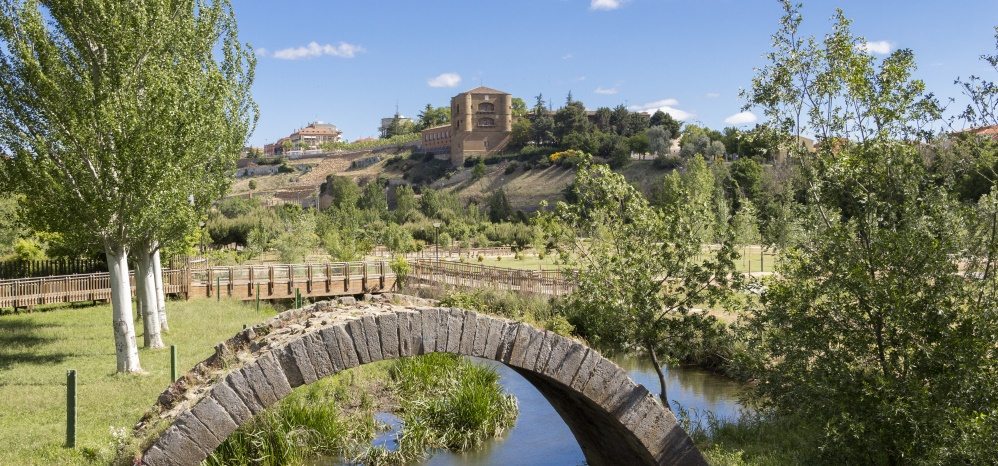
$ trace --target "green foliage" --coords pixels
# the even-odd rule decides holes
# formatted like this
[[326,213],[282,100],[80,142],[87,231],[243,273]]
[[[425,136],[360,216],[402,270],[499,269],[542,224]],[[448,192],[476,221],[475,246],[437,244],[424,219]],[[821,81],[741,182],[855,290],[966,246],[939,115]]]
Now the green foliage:
[[472,180],[476,181],[481,179],[485,174],[485,164],[483,159],[479,158],[475,163],[472,173]]
[[435,353],[423,356],[396,360],[390,370],[395,393],[399,399],[403,426],[397,438],[398,450],[392,452],[376,448],[370,450],[362,459],[366,464],[397,464],[410,463],[425,457],[430,449],[446,449],[454,451],[465,451],[480,446],[486,441],[500,436],[513,425],[518,415],[516,399],[502,390],[496,369],[479,365],[450,354]]
[[411,272],[411,266],[403,254],[395,254],[390,263],[391,270],[396,276],[397,288],[402,288],[404,287]]
[[[790,155],[801,163],[801,197],[806,203],[795,213],[803,224],[798,238],[792,238],[778,275],[770,280],[760,308],[753,310],[751,345],[761,352],[756,393],[760,402],[778,415],[792,415],[812,421],[819,438],[805,456],[832,463],[875,464],[972,464],[998,457],[993,393],[998,393],[995,276],[989,264],[997,251],[993,242],[998,204],[989,194],[976,206],[960,205],[951,177],[934,177],[919,141],[940,111],[921,81],[912,78],[914,62],[911,50],[897,50],[880,61],[858,49],[863,40],[851,34],[848,20],[839,12],[823,44],[797,34],[802,20],[799,9],[787,2],[770,61],[755,78],[748,99],[763,108],[782,135],[809,131],[829,142],[805,157],[798,146]],[[845,108],[835,104],[844,100],[854,104]]]
[[501,188],[493,192],[486,201],[488,215],[490,222],[497,223],[509,220],[513,216],[512,208],[507,197],[504,189]]
[[418,213],[417,209],[418,205],[417,199],[414,191],[410,185],[401,185],[395,188],[395,221],[398,223],[405,223],[415,219]]
[[[660,209],[653,209],[644,197],[621,176],[600,165],[580,167],[575,179],[579,198],[574,204],[559,203],[553,216],[571,229],[561,238],[563,246],[573,253],[572,264],[580,268],[577,291],[567,297],[564,306],[568,319],[592,345],[610,351],[624,351],[635,347],[647,351],[658,367],[661,358],[671,359],[684,352],[683,345],[692,343],[713,324],[713,317],[694,311],[693,307],[717,304],[726,298],[737,277],[732,273],[735,254],[730,237],[725,239],[721,248],[702,261],[703,242],[700,235],[710,222],[701,210],[688,207],[697,204],[697,194],[691,189],[680,189],[679,196],[688,201],[665,205]],[[664,375],[660,374],[662,397],[666,398]]]
[[280,262],[287,264],[304,262],[307,256],[315,251],[319,245],[319,238],[316,232],[316,215],[311,212],[304,212],[288,217],[284,223],[284,230],[270,245],[277,251]]
[[232,7],[226,0],[199,5],[157,1],[119,9],[117,3],[94,0],[78,3],[42,6],[35,2],[5,2],[0,17],[0,151],[10,156],[1,158],[0,183],[30,197],[26,219],[38,230],[59,232],[71,243],[122,251],[151,237],[163,243],[185,238],[196,226],[210,204],[223,194],[231,181],[230,172],[258,115],[250,95],[255,59],[252,49],[239,42]]
[[387,225],[382,234],[382,243],[391,251],[398,254],[404,254],[410,252],[414,252],[417,248],[416,243],[411,233],[406,229],[396,224],[392,223]]

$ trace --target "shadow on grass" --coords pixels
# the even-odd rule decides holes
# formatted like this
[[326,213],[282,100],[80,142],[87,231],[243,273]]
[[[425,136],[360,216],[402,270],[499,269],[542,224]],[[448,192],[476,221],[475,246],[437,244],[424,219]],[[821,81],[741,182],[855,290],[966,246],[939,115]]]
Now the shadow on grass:
[[28,320],[12,320],[0,319],[0,370],[5,370],[16,364],[58,364],[70,356],[68,353],[60,353],[48,354],[37,351],[38,347],[54,340],[55,337],[43,336],[38,333],[41,329],[56,326],[52,324],[44,324]]

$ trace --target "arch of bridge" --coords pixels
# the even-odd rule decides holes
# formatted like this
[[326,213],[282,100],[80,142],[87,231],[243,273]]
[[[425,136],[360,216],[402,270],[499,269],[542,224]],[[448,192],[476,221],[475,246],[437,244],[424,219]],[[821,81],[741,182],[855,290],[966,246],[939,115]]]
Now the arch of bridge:
[[258,326],[243,331],[216,347],[216,352],[166,390],[136,428],[136,436],[143,439],[142,464],[197,465],[242,424],[292,392],[294,388],[350,368],[380,360],[442,352],[493,360],[507,365],[530,381],[556,409],[576,437],[590,465],[621,464],[706,464],[702,456],[671,413],[644,386],[634,383],[620,367],[580,342],[518,322],[456,308],[394,305],[386,301],[358,304],[343,298],[335,302],[324,302],[283,313]]

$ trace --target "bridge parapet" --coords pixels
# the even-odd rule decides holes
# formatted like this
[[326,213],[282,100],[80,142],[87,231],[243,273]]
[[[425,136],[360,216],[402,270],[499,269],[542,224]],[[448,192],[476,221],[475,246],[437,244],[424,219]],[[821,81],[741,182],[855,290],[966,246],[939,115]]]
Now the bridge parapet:
[[633,382],[621,368],[582,343],[518,322],[456,308],[434,307],[431,302],[384,294],[377,302],[354,303],[351,297],[287,311],[218,345],[212,355],[163,392],[154,408],[136,425],[135,436],[143,440],[142,464],[198,464],[241,425],[299,387],[346,369],[377,361],[437,352],[445,352],[487,359],[508,365],[537,387],[556,409],[577,438],[589,464],[705,464],[704,459],[671,413],[644,387]]

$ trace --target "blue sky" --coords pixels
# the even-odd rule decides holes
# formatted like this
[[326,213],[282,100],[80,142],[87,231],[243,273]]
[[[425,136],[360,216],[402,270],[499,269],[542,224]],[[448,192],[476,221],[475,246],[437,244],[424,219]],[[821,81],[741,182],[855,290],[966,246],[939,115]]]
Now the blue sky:
[[[748,122],[751,117],[729,119],[740,111],[739,89],[749,85],[755,67],[762,66],[781,12],[776,0],[539,0],[443,1],[379,0],[375,2],[340,1],[234,1],[241,37],[259,51],[254,95],[262,114],[249,143],[257,146],[274,140],[315,119],[337,124],[349,140],[376,135],[380,118],[393,115],[397,103],[402,114],[413,117],[426,104],[447,105],[451,96],[482,84],[509,92],[531,103],[539,92],[560,106],[569,91],[590,108],[625,104],[634,109],[664,108],[675,116],[717,128],[728,126],[725,120]],[[821,35],[828,31],[834,10],[840,6],[853,21],[854,32],[865,37],[877,52],[910,47],[919,63],[918,76],[940,97],[960,97],[953,79],[975,73],[997,79],[977,57],[994,51],[994,26],[998,24],[998,0],[961,1],[897,0],[837,1],[809,1],[804,6],[805,31]]]

